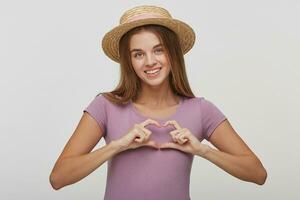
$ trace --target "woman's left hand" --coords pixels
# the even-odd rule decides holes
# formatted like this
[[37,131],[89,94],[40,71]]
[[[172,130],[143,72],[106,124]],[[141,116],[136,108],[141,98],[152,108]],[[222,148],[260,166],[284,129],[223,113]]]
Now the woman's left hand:
[[172,148],[180,150],[184,152],[194,154],[192,155],[197,155],[201,156],[205,154],[210,148],[207,144],[202,144],[187,128],[183,128],[174,120],[170,120],[172,121],[167,121],[163,126],[173,125],[176,129],[168,133],[172,136],[173,142],[169,142],[158,145],[160,149],[168,148]]

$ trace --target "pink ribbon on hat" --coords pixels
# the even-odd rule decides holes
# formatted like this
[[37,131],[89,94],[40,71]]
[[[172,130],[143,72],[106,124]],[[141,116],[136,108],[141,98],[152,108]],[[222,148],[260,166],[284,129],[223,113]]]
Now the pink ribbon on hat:
[[136,15],[127,20],[126,22],[130,22],[143,19],[152,18],[163,18],[165,17],[161,15],[156,13],[141,13],[143,14]]

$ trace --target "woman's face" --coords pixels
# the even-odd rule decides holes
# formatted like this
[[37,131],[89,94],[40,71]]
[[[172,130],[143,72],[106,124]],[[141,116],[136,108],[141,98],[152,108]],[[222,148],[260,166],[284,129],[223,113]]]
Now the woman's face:
[[161,85],[164,81],[168,81],[168,77],[170,70],[170,64],[168,58],[167,53],[164,47],[160,42],[159,38],[153,33],[149,31],[142,31],[136,34],[131,37],[130,44],[130,53],[132,65],[137,75],[142,81],[142,82],[151,86],[156,86]]

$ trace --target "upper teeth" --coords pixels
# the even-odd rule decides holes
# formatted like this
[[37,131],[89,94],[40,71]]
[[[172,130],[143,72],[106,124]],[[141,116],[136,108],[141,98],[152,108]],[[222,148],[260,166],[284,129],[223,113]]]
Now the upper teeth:
[[161,68],[154,70],[144,71],[147,73],[155,73],[159,71],[160,69]]

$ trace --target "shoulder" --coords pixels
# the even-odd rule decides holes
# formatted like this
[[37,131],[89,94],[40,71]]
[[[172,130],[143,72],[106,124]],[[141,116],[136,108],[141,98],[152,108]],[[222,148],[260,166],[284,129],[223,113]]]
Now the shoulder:
[[183,97],[182,103],[183,105],[182,104],[183,109],[187,112],[196,113],[201,112],[201,105],[204,98],[202,97],[196,97],[198,96],[192,97],[185,97],[187,96]]
[[116,102],[116,99],[120,99],[120,97],[115,95],[114,95],[112,99],[111,96],[107,96],[102,94],[100,94],[96,96],[93,101],[100,106],[100,105],[106,108],[105,109],[109,111],[112,110],[122,110],[127,107],[130,106],[129,102],[125,104],[120,103]]
[[184,101],[186,104],[195,105],[199,105],[204,103],[204,104],[208,102],[209,102],[205,97],[197,96],[193,97],[184,97]]
[[98,94],[94,99],[95,101],[105,103],[109,102],[107,98],[103,95],[102,94]]
[[[102,94],[98,94],[94,99],[94,101],[95,101],[100,104],[105,104],[106,106],[110,106],[108,105],[112,106],[115,105],[113,101],[109,97]],[[118,97],[116,96],[115,96],[116,98]]]
[[100,111],[100,110],[102,111],[106,110],[107,107],[109,102],[104,96],[100,94],[99,96],[99,94],[96,96],[94,96],[88,105],[85,109],[87,111],[94,112],[96,113]]
[[199,106],[203,108],[210,107],[210,106],[214,106],[214,103],[209,99],[205,97],[201,96],[202,97],[195,97],[195,98],[194,102],[195,100]]
[[91,101],[89,106],[97,107],[97,108],[101,106],[101,107],[104,106],[106,107],[107,101],[107,100],[104,96],[100,94],[101,95],[94,96],[92,100]]
[[187,103],[196,103],[199,99],[200,98],[202,97],[195,97],[197,96],[193,97],[190,97],[182,96],[184,102]]
[[202,96],[195,96],[197,97],[187,98],[187,96],[184,100],[186,106],[191,107],[194,109],[198,110],[198,109],[202,112],[210,112],[216,110],[218,110],[218,106],[216,106],[214,102],[207,98]]

